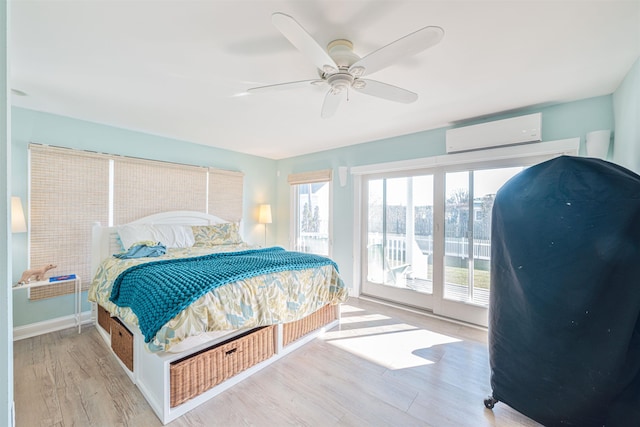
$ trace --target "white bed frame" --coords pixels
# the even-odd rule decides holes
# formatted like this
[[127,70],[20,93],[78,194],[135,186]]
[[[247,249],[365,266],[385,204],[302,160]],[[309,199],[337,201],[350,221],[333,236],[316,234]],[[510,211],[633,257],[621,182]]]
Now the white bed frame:
[[[114,353],[114,357],[120,364],[131,380],[139,389],[163,424],[168,423],[262,369],[294,350],[309,342],[339,324],[339,307],[336,306],[336,320],[308,334],[285,347],[282,344],[282,325],[277,325],[275,336],[275,356],[255,365],[177,407],[170,408],[170,363],[227,340],[245,331],[232,332],[191,348],[182,353],[151,353],[145,347],[144,338],[139,329],[127,324],[127,328],[133,333],[133,372],[130,371]],[[205,225],[228,222],[217,217],[199,212],[185,211],[174,211],[149,216],[132,222],[128,224],[164,224]],[[103,227],[97,224],[93,227],[92,242],[92,275],[96,271],[101,261],[120,250],[117,238],[117,227]],[[111,336],[98,323],[97,308],[94,302],[92,309],[92,318],[95,322],[97,329],[110,349]]]

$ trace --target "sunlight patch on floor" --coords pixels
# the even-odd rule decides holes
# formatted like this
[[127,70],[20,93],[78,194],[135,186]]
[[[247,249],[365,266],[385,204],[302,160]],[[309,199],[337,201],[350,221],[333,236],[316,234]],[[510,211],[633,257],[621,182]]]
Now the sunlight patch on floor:
[[416,330],[420,329],[412,325],[401,323],[393,323],[381,326],[368,326],[357,328],[352,328],[336,329],[325,333],[323,339],[330,341],[333,339],[343,339],[359,337],[379,335],[393,333]]
[[340,307],[340,311],[342,314],[358,312],[362,312],[366,311],[364,309],[353,306],[346,304],[341,304]]
[[426,330],[417,328],[411,325],[399,323],[382,327],[374,327],[343,331],[336,331],[325,338],[328,343],[372,362],[393,370],[409,368],[427,365],[438,362],[446,350],[438,347],[457,342],[461,340]]
[[379,320],[387,320],[391,318],[385,315],[377,314],[362,314],[364,315],[350,316],[341,316],[340,321],[341,325],[351,324],[359,322],[367,322]]

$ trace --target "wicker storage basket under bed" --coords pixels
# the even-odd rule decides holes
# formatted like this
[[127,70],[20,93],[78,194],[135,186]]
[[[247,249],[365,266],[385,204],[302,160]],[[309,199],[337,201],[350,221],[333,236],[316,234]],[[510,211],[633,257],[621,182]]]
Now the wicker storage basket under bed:
[[108,333],[110,333],[111,329],[111,316],[109,312],[104,308],[98,304],[97,307],[97,312],[98,324]]
[[285,347],[295,341],[307,334],[320,328],[328,324],[337,319],[336,311],[336,307],[331,305],[327,305],[322,308],[300,320],[283,324],[283,332],[282,345]]
[[130,371],[134,371],[133,358],[133,341],[134,343],[133,335],[127,328],[118,318],[112,317],[110,320],[111,342],[111,347],[115,354]]
[[253,330],[201,352],[170,364],[170,406],[175,407],[201,394],[227,379],[269,358],[275,354],[275,326],[268,326]]

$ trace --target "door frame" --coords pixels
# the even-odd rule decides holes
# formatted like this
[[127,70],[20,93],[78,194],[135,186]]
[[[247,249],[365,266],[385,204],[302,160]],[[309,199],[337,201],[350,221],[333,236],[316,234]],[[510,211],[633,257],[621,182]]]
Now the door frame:
[[[444,189],[444,173],[456,170],[470,170],[516,166],[530,166],[561,155],[578,155],[580,138],[572,138],[562,140],[498,148],[385,163],[351,167],[353,177],[354,189],[353,245],[354,263],[353,267],[354,285],[352,296],[362,296],[362,285],[366,277],[365,269],[366,249],[366,221],[362,220],[367,208],[363,206],[364,198],[363,185],[365,176],[385,175],[387,178],[396,173],[400,175],[434,174],[434,187]],[[445,300],[443,296],[443,286],[435,284],[443,284],[444,272],[443,264],[440,260],[444,251],[444,209],[435,209],[436,206],[444,206],[445,198],[444,190],[434,193],[434,239],[433,294],[421,294],[413,291],[401,289],[390,289],[403,298],[393,298],[384,285],[378,285],[380,291],[375,297],[400,304],[418,308],[445,317],[453,317],[458,320],[483,326],[488,325],[488,311],[485,307],[465,302]]]

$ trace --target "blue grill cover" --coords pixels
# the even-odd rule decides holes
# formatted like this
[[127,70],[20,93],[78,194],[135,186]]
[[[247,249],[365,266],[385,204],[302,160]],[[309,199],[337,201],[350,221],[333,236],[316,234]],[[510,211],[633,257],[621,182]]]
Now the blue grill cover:
[[491,294],[489,316],[489,348],[493,397],[546,426],[640,426],[640,176],[620,166],[598,159],[563,156],[529,168],[509,180],[497,193],[492,214]]

